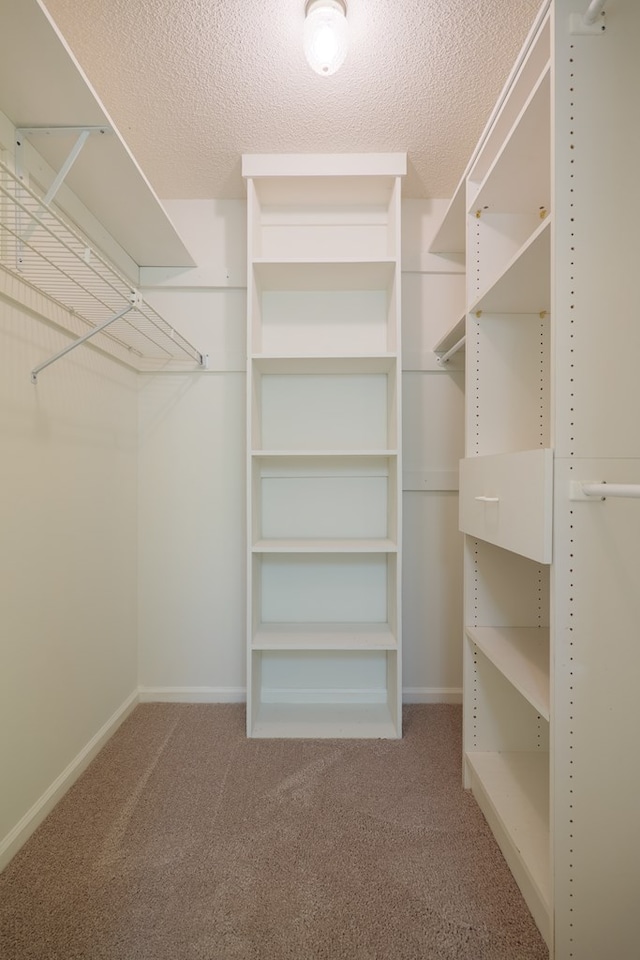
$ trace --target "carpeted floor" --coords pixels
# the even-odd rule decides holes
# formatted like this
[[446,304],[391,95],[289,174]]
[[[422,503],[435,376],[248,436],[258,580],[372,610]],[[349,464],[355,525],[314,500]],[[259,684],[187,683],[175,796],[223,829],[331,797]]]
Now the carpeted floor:
[[0,957],[4,960],[259,960],[545,960],[549,956],[477,806],[461,787],[460,708],[443,705],[407,707],[402,741],[265,741],[244,739],[244,708],[236,705],[147,704],[138,707],[0,877]]

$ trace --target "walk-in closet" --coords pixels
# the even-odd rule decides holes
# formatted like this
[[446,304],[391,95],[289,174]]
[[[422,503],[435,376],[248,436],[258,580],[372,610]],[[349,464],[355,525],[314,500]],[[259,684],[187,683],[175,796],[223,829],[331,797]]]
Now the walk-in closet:
[[169,0],[90,0],[81,14],[70,0],[0,0],[0,955],[8,960],[90,958],[430,960],[637,960],[638,820],[640,445],[637,423],[640,339],[634,316],[640,207],[637,168],[640,151],[640,7],[632,0],[494,0],[392,4],[384,0],[321,0],[173,7]]

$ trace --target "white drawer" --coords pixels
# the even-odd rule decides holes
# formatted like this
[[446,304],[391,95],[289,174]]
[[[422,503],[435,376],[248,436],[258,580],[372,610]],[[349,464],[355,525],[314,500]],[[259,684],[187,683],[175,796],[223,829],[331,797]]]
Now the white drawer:
[[508,454],[474,457],[460,461],[460,529],[465,533],[542,563],[550,563],[552,550],[552,510],[553,450],[544,448]]

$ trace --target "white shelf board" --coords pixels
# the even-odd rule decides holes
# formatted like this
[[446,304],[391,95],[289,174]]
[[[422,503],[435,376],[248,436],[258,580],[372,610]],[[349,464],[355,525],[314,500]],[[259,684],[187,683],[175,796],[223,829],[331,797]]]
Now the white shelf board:
[[349,374],[369,374],[388,373],[393,369],[399,359],[395,353],[363,356],[287,357],[277,356],[255,355],[252,359],[254,370],[264,374],[278,375]]
[[[291,178],[315,178],[352,177],[357,178],[355,184],[363,182],[365,191],[368,178],[393,177],[406,175],[407,163],[407,154],[403,152],[388,153],[284,154],[243,154],[242,159],[242,176],[249,178],[272,178],[276,181]],[[289,197],[291,188],[290,183],[285,186]]]
[[464,176],[450,201],[441,223],[429,246],[429,252],[437,254],[465,254],[466,219],[465,200],[466,183]]
[[549,720],[549,629],[530,627],[474,627],[468,626],[465,633],[503,675],[525,698],[545,720]]
[[[16,127],[109,126],[112,132],[89,137],[64,182],[139,266],[193,266],[194,262],[157,197],[51,18],[39,0],[20,0],[1,14],[0,47],[0,108]],[[50,136],[38,133],[28,137],[34,148],[55,171],[60,169],[77,136]]]
[[472,210],[489,210],[495,212],[533,212],[542,206],[548,208],[550,197],[550,66],[548,62],[539,79],[498,154],[473,200]]
[[252,644],[253,650],[337,650],[341,651],[356,650],[397,650],[397,641],[388,623],[261,623],[256,629]]
[[360,739],[397,738],[399,733],[387,703],[332,704],[295,704],[261,703],[254,719],[251,735],[257,738],[329,738]]
[[392,281],[397,264],[396,258],[386,258],[378,260],[347,259],[336,261],[330,259],[323,261],[305,259],[271,260],[257,258],[253,260],[254,274],[262,291],[269,290],[303,291],[386,290]]
[[386,554],[391,553],[397,553],[398,549],[397,543],[389,539],[328,539],[330,540],[302,538],[298,539],[265,539],[256,541],[252,548],[252,553],[295,553],[314,554],[318,553],[327,554],[378,553]]
[[511,752],[499,753],[467,752],[466,759],[471,775],[473,793],[496,838],[505,858],[544,937],[549,942],[550,933],[551,883],[549,807],[549,754],[534,752]]
[[498,102],[497,109],[487,127],[472,161],[469,166],[469,179],[481,184],[513,126],[514,122],[538,81],[550,58],[550,17],[543,7],[539,15],[538,24],[534,24],[519,58]]
[[465,334],[466,315],[462,315],[440,340],[434,345],[433,349],[434,353],[444,353],[457,343]]
[[540,313],[550,309],[550,260],[551,220],[548,216],[539,226],[509,262],[503,271],[477,299],[471,306],[469,312],[475,313],[481,311],[488,313]]
[[328,450],[324,449],[318,450],[283,450],[255,449],[251,451],[251,457],[264,458],[285,458],[306,459],[319,457],[324,458],[338,458],[348,460],[354,458],[380,458],[397,457],[398,453],[397,449],[350,449]]

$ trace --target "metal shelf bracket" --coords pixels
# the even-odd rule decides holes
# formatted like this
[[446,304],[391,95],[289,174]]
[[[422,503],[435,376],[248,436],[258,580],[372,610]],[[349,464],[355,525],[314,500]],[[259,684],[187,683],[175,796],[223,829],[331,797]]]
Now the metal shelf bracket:
[[57,361],[67,354],[99,333],[103,331],[113,323],[122,318],[132,310],[141,304],[142,299],[137,291],[133,291],[130,298],[131,304],[91,330],[33,369],[31,373],[31,382],[36,385],[38,381],[38,374],[44,369]]
[[102,135],[111,132],[111,128],[107,126],[70,126],[46,127],[33,126],[16,128],[15,157],[16,174],[23,183],[26,175],[26,166],[24,154],[25,139],[34,134],[57,135],[77,134],[77,138],[67,157],[42,200],[44,206],[50,204],[79,155],[89,136],[97,134]]

